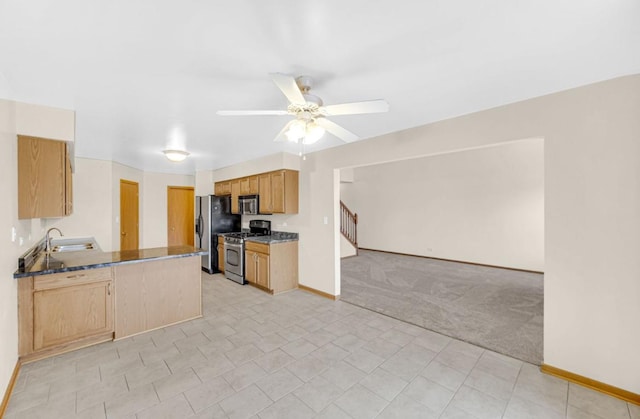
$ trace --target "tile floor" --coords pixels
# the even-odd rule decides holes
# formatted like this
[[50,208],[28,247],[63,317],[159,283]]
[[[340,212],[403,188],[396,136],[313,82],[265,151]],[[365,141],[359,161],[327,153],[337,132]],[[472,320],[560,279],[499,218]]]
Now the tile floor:
[[640,419],[640,407],[601,394],[541,373],[532,365],[341,302],[335,302],[299,290],[273,297],[248,286],[242,287],[220,276],[203,274],[203,318],[115,342],[110,342],[22,366],[5,418],[266,418],[443,418],[546,418]]

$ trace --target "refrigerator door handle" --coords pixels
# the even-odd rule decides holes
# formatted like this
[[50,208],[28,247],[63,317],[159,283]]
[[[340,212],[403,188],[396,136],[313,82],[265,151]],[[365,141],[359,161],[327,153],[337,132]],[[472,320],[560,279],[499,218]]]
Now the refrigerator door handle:
[[197,233],[199,238],[201,239],[203,234],[203,220],[202,215],[200,215],[196,226],[196,233]]

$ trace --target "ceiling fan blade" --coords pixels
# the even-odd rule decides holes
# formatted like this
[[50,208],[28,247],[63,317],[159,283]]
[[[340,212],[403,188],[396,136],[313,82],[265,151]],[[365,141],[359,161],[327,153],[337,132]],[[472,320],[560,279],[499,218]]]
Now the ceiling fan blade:
[[280,73],[271,73],[270,75],[273,81],[284,94],[291,103],[296,104],[305,104],[306,101],[295,80],[292,76]]
[[296,120],[295,119],[293,120],[288,122],[277,135],[274,139],[275,142],[282,142],[287,141],[287,136],[286,138],[285,133],[289,128]]
[[319,117],[315,118],[315,122],[329,132],[343,141],[349,143],[358,140],[359,138],[358,136],[349,131],[337,124],[323,117]]
[[262,115],[271,116],[275,115],[277,116],[284,115],[288,115],[288,112],[285,110],[220,110],[215,113],[221,116],[249,116]]
[[346,115],[359,114],[374,113],[387,112],[389,109],[389,104],[383,98],[378,100],[374,100],[350,103],[331,105],[323,107],[323,113],[330,116],[339,115]]

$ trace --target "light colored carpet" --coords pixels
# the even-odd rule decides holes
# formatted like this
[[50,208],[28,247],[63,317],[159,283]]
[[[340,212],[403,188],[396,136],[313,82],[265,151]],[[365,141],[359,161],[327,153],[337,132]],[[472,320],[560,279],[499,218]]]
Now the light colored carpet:
[[408,322],[442,334],[460,339],[539,366],[542,361],[543,335],[543,274],[532,273],[417,257],[362,250],[358,256],[342,259],[341,300]]

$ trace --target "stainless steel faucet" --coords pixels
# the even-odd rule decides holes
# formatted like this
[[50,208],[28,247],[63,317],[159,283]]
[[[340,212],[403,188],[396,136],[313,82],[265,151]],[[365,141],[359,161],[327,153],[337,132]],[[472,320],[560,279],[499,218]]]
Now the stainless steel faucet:
[[56,228],[57,227],[52,227],[47,230],[45,237],[45,251],[47,254],[50,253],[51,249],[51,239],[50,234],[52,230],[56,230],[61,235],[59,236],[64,236],[60,229]]

